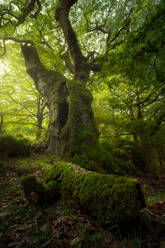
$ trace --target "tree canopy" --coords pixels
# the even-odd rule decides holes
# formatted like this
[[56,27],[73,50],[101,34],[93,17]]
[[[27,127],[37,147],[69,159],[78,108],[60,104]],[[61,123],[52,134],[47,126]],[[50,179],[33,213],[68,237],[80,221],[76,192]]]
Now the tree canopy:
[[[91,92],[94,96],[93,107],[96,124],[100,134],[100,142],[114,143],[119,139],[134,141],[139,146],[146,152],[154,146],[157,151],[159,141],[161,140],[161,150],[164,143],[164,76],[164,35],[165,31],[164,20],[164,14],[165,5],[163,0],[142,1],[136,0],[87,1],[65,0],[52,1],[32,0],[22,1],[0,1],[0,8],[1,12],[0,22],[1,57],[6,68],[1,76],[8,100],[2,102],[2,108],[7,110],[1,112],[1,127],[5,120],[5,115],[12,101],[12,108],[9,112],[15,111],[17,105],[17,110],[24,109],[25,116],[30,117],[29,123],[37,125],[37,105],[41,95],[44,99],[39,109],[45,108],[46,115],[45,103],[48,107],[50,113],[49,136],[49,148],[53,152],[52,146],[61,147],[62,143],[64,148],[58,148],[58,154],[68,153],[73,156],[78,150],[74,147],[82,146],[80,154],[85,148],[84,140],[96,146],[98,133],[94,123],[91,106],[92,101]],[[19,76],[13,81],[12,73],[17,71],[24,76],[24,81],[18,82]],[[23,58],[24,57],[27,71],[32,78],[39,93],[33,88],[31,79],[25,74]],[[18,92],[19,100],[10,93],[15,86]],[[14,57],[21,53],[20,47],[14,43],[21,44],[23,56],[18,55],[19,60]],[[48,86],[54,83],[56,84],[56,89]],[[76,109],[82,109],[79,113],[75,110],[75,106],[80,106]],[[74,96],[79,92],[76,102]],[[24,72],[20,72],[20,65]],[[28,90],[32,91],[29,96]],[[80,91],[86,92],[81,95]],[[68,146],[72,147],[69,152]],[[14,54],[9,57],[9,53]],[[30,82],[29,87],[26,82]],[[6,87],[10,87],[9,92]],[[19,120],[28,120],[24,118]]]

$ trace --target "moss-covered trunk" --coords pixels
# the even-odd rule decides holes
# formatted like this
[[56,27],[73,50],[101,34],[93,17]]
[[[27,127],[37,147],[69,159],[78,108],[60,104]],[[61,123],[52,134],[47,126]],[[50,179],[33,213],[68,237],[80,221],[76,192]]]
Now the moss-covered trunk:
[[96,145],[98,135],[97,131],[95,127],[91,105],[92,98],[90,93],[81,82],[77,81],[71,81],[67,82],[61,81],[63,82],[58,82],[54,89],[50,91],[50,97],[48,97],[50,114],[49,142],[48,151],[52,152],[59,156],[74,156],[75,153],[83,154],[91,147]]
[[44,98],[46,102],[50,112],[50,118],[48,146],[48,151],[53,153],[58,156],[64,157],[65,156],[73,156],[77,152],[81,154],[85,153],[90,147],[94,146],[97,142],[98,134],[94,122],[93,115],[91,107],[92,98],[91,93],[87,90],[84,82],[76,80],[70,81],[61,74],[57,72],[47,70],[42,64],[35,48],[31,46],[22,46],[22,50],[25,60],[26,68],[28,73],[33,79],[38,90]]
[[88,171],[74,164],[68,163],[60,162],[56,164],[49,166],[45,173],[44,178],[45,182],[48,183],[55,180],[61,184],[61,190],[62,196],[66,199],[72,199],[75,203],[80,205],[80,207],[96,219],[100,223],[104,225],[108,224],[109,225],[113,224],[122,225],[126,225],[131,222],[134,222],[139,216],[139,210],[145,207],[145,203],[143,195],[141,190],[140,185],[137,180],[117,176],[113,175],[102,174],[94,172]]
[[[100,70],[100,65],[89,63],[89,56],[85,57],[82,52],[75,32],[70,21],[69,16],[70,9],[78,0],[59,0],[58,5],[55,11],[55,18],[61,27],[68,49],[70,55],[65,60],[66,69],[68,68],[73,75],[73,81],[66,79],[61,73],[57,72],[48,71],[42,64],[35,48],[33,45],[22,45],[22,50],[26,65],[27,72],[28,72],[35,82],[37,88],[43,97],[44,97],[50,111],[49,139],[48,150],[58,156],[74,156],[75,153],[83,154],[92,147],[96,145],[98,137],[98,133],[95,126],[91,106],[92,98],[90,93],[86,87],[86,83],[89,79],[90,71],[96,71]],[[60,56],[64,58],[66,56]]]

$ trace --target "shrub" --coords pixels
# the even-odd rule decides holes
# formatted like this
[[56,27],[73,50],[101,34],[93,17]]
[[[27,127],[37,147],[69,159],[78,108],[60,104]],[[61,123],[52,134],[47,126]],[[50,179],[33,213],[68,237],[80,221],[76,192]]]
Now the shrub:
[[132,141],[128,140],[121,139],[116,142],[114,152],[114,156],[118,158],[126,161],[130,163],[137,170],[141,169],[140,170],[144,171],[147,164],[144,154],[142,150],[139,145]]
[[101,172],[105,172],[106,168],[106,167],[110,167],[111,164],[110,159],[110,155],[109,151],[104,148],[101,144],[97,144],[96,146],[83,154],[78,154],[78,153],[74,155],[71,161],[72,162],[79,165],[84,168],[89,170]]
[[10,157],[23,156],[27,156],[30,152],[30,144],[28,140],[24,138],[16,138],[12,136],[8,135],[0,135],[0,155],[4,157],[6,156]]
[[104,144],[99,144],[94,148],[96,149],[89,150],[88,153],[87,153],[83,155],[75,154],[71,161],[72,162],[79,165],[84,168],[88,170],[100,172],[109,173],[120,175],[131,174],[129,175],[134,175],[135,173],[135,168],[133,164],[122,158],[116,156],[115,152],[119,152],[117,146],[114,153],[114,150],[112,153],[112,149],[113,148],[108,145],[103,143]]

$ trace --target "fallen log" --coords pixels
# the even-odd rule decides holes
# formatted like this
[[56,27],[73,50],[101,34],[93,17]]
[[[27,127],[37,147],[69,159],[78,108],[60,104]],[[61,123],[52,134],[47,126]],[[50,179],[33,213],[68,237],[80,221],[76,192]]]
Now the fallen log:
[[107,174],[102,174],[91,171],[88,171],[75,164],[63,162],[59,162],[53,165],[49,165],[45,172],[44,177],[44,183],[49,183],[55,180],[61,185],[61,194],[64,199],[71,199],[77,204],[84,210],[93,217],[101,224],[106,225],[116,224],[120,226],[124,224],[125,226],[127,223],[134,222],[139,216],[139,210],[145,207],[145,203],[142,191],[139,183],[137,180],[119,176]]

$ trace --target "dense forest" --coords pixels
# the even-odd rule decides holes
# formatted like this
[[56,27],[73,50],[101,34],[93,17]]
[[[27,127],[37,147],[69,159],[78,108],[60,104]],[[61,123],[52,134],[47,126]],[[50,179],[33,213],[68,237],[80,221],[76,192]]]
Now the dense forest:
[[0,7],[0,242],[3,248],[11,247],[20,248],[54,248],[76,247],[81,248],[165,248],[165,94],[165,0],[159,0],[19,0],[0,0]]

